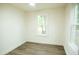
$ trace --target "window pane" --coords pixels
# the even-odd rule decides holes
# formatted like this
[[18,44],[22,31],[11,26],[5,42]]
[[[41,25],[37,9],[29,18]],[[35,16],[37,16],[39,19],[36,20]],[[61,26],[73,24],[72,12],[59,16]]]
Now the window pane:
[[77,18],[77,22],[79,23],[79,5],[78,3],[78,7],[77,14],[78,12],[77,16],[78,14]]
[[46,34],[46,25],[45,16],[38,16],[38,30],[39,34]]

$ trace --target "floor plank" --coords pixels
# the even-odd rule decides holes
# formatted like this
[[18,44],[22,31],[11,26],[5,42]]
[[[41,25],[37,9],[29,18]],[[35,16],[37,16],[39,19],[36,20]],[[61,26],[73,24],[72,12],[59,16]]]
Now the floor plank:
[[19,47],[12,51],[7,54],[8,55],[65,55],[65,52],[63,46],[53,45],[47,44],[43,44],[30,42],[27,42],[25,43]]

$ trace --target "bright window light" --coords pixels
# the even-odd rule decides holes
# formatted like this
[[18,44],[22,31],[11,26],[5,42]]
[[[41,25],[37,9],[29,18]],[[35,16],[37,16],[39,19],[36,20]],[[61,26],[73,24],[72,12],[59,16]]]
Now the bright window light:
[[37,4],[33,3],[29,3],[30,6],[35,6]]
[[41,34],[46,34],[46,21],[45,16],[36,16],[38,17],[37,21],[38,19],[38,33]]

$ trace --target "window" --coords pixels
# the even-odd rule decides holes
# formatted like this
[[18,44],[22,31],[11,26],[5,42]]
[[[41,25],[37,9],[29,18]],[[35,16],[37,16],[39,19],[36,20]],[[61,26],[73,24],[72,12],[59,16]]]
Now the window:
[[46,34],[46,21],[45,16],[37,16],[38,24],[38,32],[40,35],[45,34]]
[[79,3],[77,6],[77,23],[79,23]]
[[79,30],[79,4],[77,5],[76,6],[76,15],[77,13],[76,17],[77,16],[76,26],[76,30]]
[[77,4],[75,8],[75,12],[76,18],[75,17],[76,21],[76,25],[75,23],[76,27],[76,30],[79,31],[79,4]]

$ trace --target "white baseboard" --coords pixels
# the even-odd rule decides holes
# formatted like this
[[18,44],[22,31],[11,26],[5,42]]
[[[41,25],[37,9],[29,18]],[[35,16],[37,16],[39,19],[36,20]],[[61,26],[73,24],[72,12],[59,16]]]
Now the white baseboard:
[[19,44],[14,47],[4,51],[5,52],[0,53],[0,55],[4,55],[15,49],[26,42],[27,41],[23,41],[23,42]]
[[66,45],[65,44],[64,48],[67,55],[78,55],[78,49],[77,45],[73,43],[70,43]]
[[44,42],[32,41],[26,41],[28,42],[32,42],[36,43],[45,44],[56,45],[63,46],[63,45],[55,43]]

